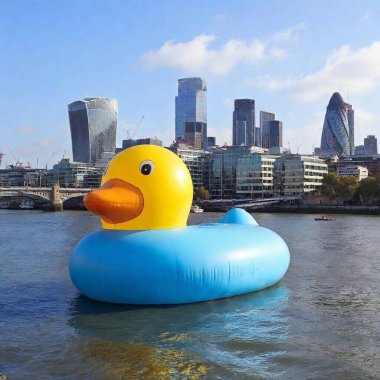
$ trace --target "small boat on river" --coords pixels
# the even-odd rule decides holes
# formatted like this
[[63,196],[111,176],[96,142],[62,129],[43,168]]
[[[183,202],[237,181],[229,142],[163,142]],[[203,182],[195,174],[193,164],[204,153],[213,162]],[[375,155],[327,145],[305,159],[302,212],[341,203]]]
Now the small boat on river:
[[193,213],[201,213],[205,211],[200,207],[201,206],[196,205],[192,205],[191,208],[190,212]]
[[326,216],[321,216],[317,218],[313,218],[317,221],[335,221],[335,219],[334,218],[330,218]]

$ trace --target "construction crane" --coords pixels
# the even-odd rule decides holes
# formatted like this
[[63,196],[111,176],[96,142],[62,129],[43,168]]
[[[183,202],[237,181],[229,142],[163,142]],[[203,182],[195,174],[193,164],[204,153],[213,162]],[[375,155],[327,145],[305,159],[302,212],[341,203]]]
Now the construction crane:
[[56,153],[57,152],[53,152],[50,156],[46,162],[45,167],[47,170],[47,167],[50,161],[54,156]]
[[138,121],[135,126],[134,130],[131,134],[130,130],[127,130],[127,139],[133,139],[133,138],[141,124],[145,117],[144,114]]
[[7,142],[2,138],[1,140],[6,146],[13,157],[15,161],[16,166],[20,164],[19,157],[18,159],[12,150]]

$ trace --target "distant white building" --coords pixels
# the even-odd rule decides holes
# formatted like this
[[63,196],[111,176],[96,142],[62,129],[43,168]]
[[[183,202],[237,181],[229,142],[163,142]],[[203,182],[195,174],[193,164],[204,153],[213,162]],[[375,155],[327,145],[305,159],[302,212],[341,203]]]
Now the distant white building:
[[343,176],[352,176],[356,177],[360,181],[363,179],[368,177],[368,169],[365,167],[357,165],[341,165],[337,167],[337,174]]

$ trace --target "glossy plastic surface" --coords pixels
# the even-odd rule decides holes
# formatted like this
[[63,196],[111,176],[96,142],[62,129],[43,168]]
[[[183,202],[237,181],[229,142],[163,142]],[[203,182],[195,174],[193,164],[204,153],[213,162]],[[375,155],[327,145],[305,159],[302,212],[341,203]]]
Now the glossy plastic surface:
[[70,272],[73,282],[80,292],[90,298],[102,301],[131,304],[170,304],[195,302],[227,297],[258,290],[271,286],[282,278],[289,266],[289,251],[284,241],[274,232],[256,225],[214,223],[176,229],[141,231],[113,231],[101,230],[86,236],[76,247],[70,259]]

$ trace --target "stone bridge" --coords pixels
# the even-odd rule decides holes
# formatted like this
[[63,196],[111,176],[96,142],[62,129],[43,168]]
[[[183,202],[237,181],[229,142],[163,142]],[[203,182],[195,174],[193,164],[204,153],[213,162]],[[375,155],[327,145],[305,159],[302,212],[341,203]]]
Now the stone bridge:
[[40,205],[43,205],[45,209],[60,211],[63,210],[63,203],[72,198],[78,197],[82,197],[92,190],[91,188],[62,188],[57,184],[52,187],[0,187],[0,201],[12,198],[22,199],[27,198],[31,199]]

